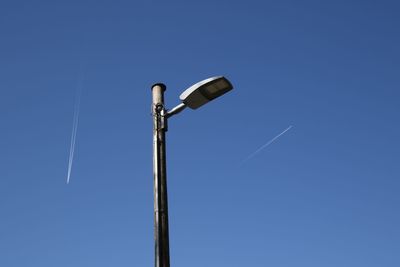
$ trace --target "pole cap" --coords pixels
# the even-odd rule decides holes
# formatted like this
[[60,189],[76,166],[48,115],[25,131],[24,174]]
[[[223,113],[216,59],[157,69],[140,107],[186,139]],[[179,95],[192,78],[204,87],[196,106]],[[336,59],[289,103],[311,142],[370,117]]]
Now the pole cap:
[[151,89],[153,90],[153,88],[157,86],[161,87],[162,91],[165,92],[166,90],[166,85],[162,83],[156,83],[152,85]]

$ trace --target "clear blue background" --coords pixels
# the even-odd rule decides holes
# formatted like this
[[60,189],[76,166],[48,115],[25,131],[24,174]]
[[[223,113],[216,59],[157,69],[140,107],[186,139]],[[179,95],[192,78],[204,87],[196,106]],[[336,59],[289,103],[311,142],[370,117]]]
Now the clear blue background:
[[[226,75],[236,87],[232,92],[196,111],[186,110],[171,120],[168,135],[168,183],[169,187],[171,266],[220,266],[327,267],[331,266],[372,267],[400,267],[400,166],[399,162],[400,68],[400,4],[396,1],[209,1],[86,1],[2,1],[0,6],[0,266],[9,267],[153,266],[153,227],[151,85],[159,81],[167,84],[166,99],[169,108],[179,103],[178,96],[185,88],[198,81],[214,75]],[[80,118],[71,183],[67,186],[66,177],[75,93],[82,65],[85,71]],[[241,165],[241,161],[290,125],[294,127],[253,158]]]

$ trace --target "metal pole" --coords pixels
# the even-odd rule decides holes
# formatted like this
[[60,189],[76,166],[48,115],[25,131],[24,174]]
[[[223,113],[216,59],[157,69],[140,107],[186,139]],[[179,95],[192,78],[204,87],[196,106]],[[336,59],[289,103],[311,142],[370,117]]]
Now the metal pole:
[[154,227],[155,249],[155,267],[170,267],[169,248],[168,216],[167,185],[166,170],[165,132],[167,131],[167,124],[166,111],[164,107],[164,92],[167,87],[163,84],[159,83],[152,86],[152,104],[153,126],[153,159],[154,181]]

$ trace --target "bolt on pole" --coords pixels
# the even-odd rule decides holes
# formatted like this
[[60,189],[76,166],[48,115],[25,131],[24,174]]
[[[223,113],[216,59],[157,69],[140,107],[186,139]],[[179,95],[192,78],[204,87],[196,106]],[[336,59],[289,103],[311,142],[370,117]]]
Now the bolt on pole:
[[166,160],[165,133],[167,130],[167,124],[166,111],[164,105],[164,93],[167,87],[163,84],[159,83],[152,86],[152,105],[153,127],[153,161],[154,183],[154,228],[155,250],[155,267],[170,267],[169,248],[168,212],[167,184],[166,173]]

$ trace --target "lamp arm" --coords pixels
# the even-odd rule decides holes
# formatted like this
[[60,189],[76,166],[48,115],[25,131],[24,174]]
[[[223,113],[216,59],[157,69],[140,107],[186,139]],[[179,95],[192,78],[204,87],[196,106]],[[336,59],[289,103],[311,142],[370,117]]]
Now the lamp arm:
[[167,118],[171,117],[172,116],[179,113],[187,107],[186,104],[182,103],[181,103],[170,110],[166,112],[164,116]]

